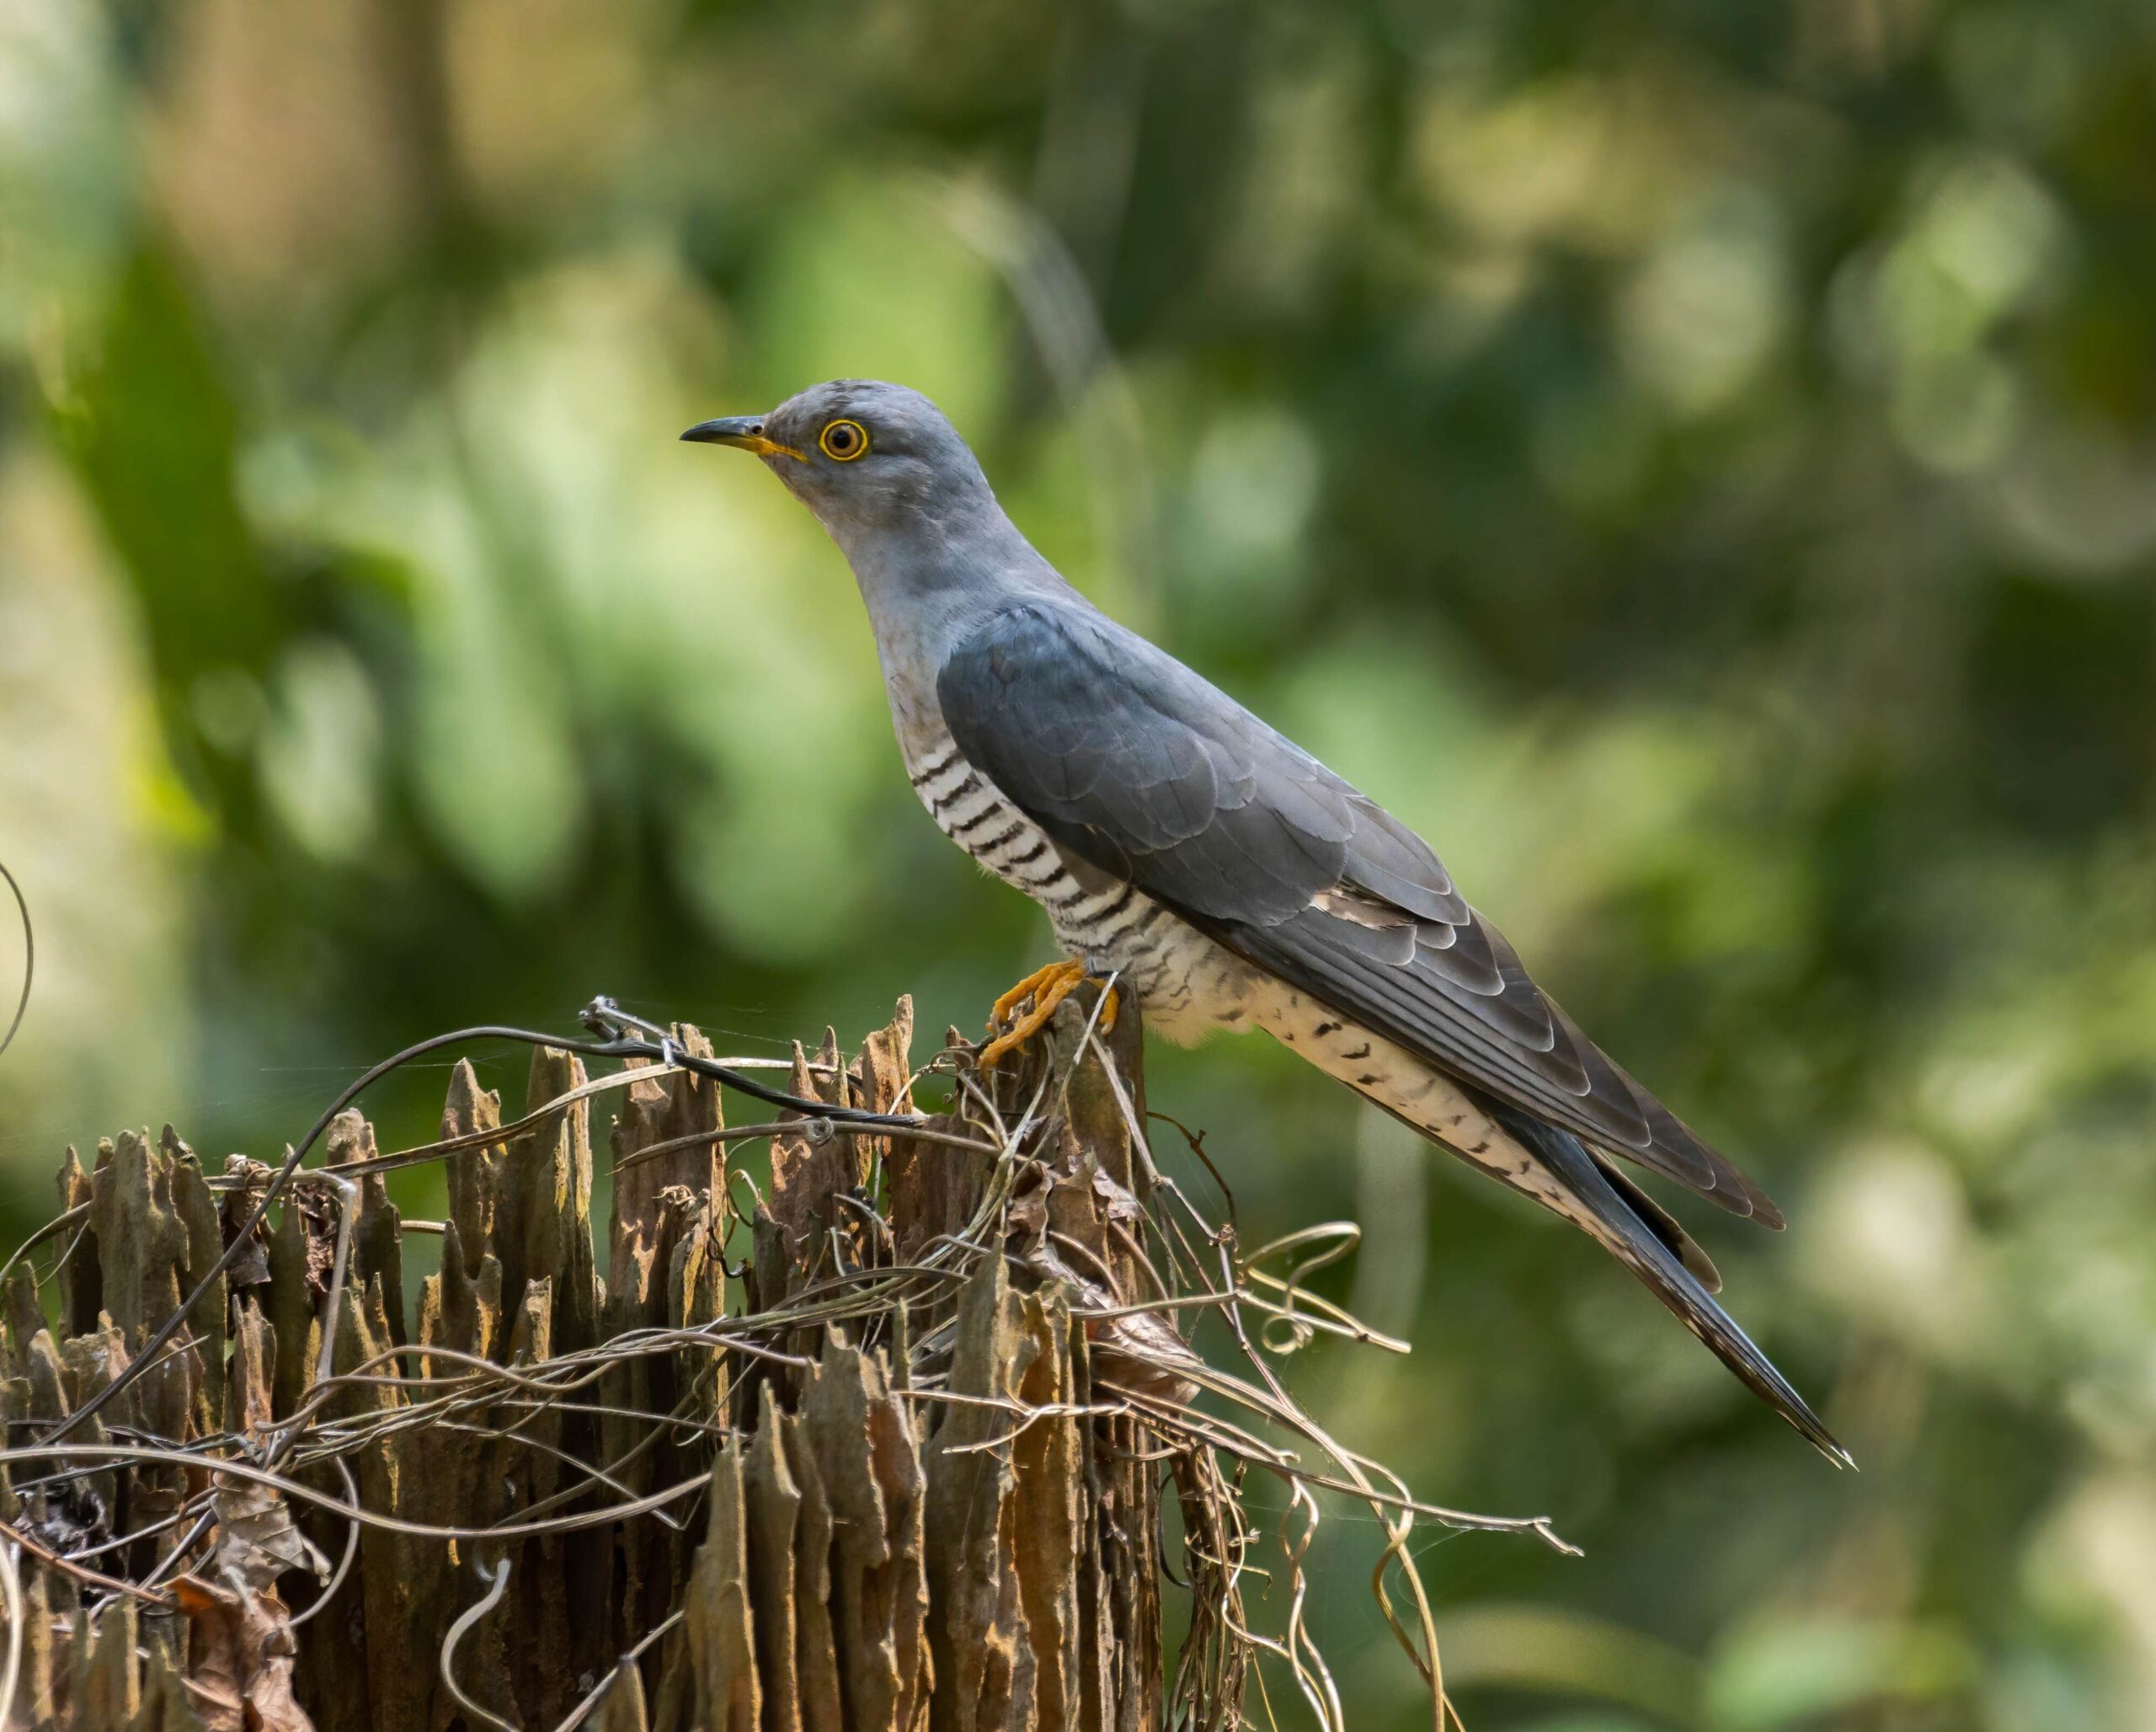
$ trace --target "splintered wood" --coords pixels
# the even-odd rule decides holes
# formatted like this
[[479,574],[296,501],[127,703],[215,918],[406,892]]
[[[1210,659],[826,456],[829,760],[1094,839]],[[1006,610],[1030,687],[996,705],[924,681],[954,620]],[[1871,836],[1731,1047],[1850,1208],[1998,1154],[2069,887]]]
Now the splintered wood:
[[[1165,1440],[1145,1415],[1190,1398],[1198,1363],[1163,1312],[1097,1316],[1164,1296],[1143,1248],[1148,1194],[1136,1013],[1088,1043],[1089,988],[1021,1051],[985,1074],[958,1037],[932,1066],[956,1085],[923,1136],[863,1134],[786,1113],[760,1192],[709,1079],[650,1066],[590,1077],[577,1056],[540,1049],[515,1119],[465,1062],[452,1070],[435,1157],[449,1181],[437,1270],[407,1295],[406,1239],[371,1125],[347,1111],[258,1236],[238,1250],[157,1360],[31,1462],[20,1458],[114,1382],[236,1239],[275,1168],[234,1156],[214,1178],[172,1130],[102,1143],[88,1171],[68,1152],[42,1291],[26,1260],[7,1275],[5,1411],[17,1457],[0,1485],[1,1564],[22,1641],[8,1727],[275,1732],[592,1726],[632,1732],[843,1732],[851,1728],[1137,1731],[1164,1722],[1162,1487],[1176,1487],[1196,1557],[1177,1568],[1219,1582],[1243,1543],[1201,1445]],[[846,1062],[831,1035],[813,1056],[797,1048],[788,1092],[839,1106],[913,1112],[910,1008]],[[599,1145],[614,1179],[603,1244],[592,1226],[595,1103],[612,1119]],[[1199,1725],[1237,1724],[1241,1668],[1224,1664]],[[1241,1624],[1231,1580],[1194,1638]]]

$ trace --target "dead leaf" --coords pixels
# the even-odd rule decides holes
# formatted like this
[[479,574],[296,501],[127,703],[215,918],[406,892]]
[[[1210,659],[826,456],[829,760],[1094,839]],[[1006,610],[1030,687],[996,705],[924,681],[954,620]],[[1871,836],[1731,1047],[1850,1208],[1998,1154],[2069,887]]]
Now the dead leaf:
[[326,1558],[300,1532],[284,1499],[273,1489],[251,1482],[241,1481],[218,1487],[214,1500],[219,1532],[213,1555],[213,1568],[220,1579],[237,1576],[251,1591],[268,1590],[287,1569],[307,1569],[322,1580],[329,1574]]
[[1105,1381],[1178,1408],[1187,1407],[1195,1398],[1199,1387],[1193,1375],[1204,1363],[1158,1312],[1143,1312],[1086,1322],[1086,1333],[1098,1375]]
[[1113,1221],[1131,1221],[1145,1219],[1145,1211],[1143,1205],[1132,1193],[1104,1171],[1096,1168],[1092,1175],[1092,1189],[1106,1202],[1107,1218]]
[[222,1589],[191,1577],[182,1577],[175,1585],[176,1596],[191,1626],[187,1686],[204,1732],[314,1732],[312,1723],[299,1706],[291,1691],[295,1646],[289,1612],[274,1595],[253,1590],[234,1573]]
[[[268,1166],[237,1153],[227,1157],[226,1176],[240,1182],[223,1197],[220,1212],[221,1230],[226,1246],[229,1246],[253,1210],[271,1175]],[[266,1222],[259,1224],[226,1273],[230,1291],[267,1283],[270,1279],[267,1254],[268,1232]]]
[[1022,1169],[1014,1183],[1012,1198],[1006,1213],[1007,1231],[1010,1238],[1028,1241],[1044,1234],[1049,1227],[1049,1198],[1054,1182],[1045,1166],[1032,1162]]
[[339,1220],[333,1202],[311,1189],[288,1198],[287,1206],[298,1208],[305,1232],[307,1254],[307,1283],[316,1300],[326,1299],[333,1280]]
[[[1193,1376],[1204,1364],[1161,1313],[1151,1311],[1124,1312],[1107,1287],[1075,1268],[1053,1243],[1046,1239],[1022,1260],[1035,1273],[1067,1284],[1082,1310],[1118,1311],[1118,1316],[1086,1318],[1083,1327],[1097,1374],[1107,1382],[1180,1408],[1194,1401],[1199,1387]],[[1111,1180],[1107,1184],[1121,1195],[1129,1195]]]

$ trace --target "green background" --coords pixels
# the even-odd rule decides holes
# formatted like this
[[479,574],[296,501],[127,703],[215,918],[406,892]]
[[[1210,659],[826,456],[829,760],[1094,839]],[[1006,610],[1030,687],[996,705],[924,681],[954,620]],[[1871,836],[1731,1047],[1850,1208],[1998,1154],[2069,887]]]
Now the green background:
[[[1449,1505],[1551,1515],[1587,1559],[1474,1536],[1423,1553],[1470,1725],[1492,1729],[2141,1729],[2156,1724],[2156,18],[2100,0],[1646,4],[794,0],[11,0],[0,9],[0,846],[39,917],[40,983],[22,1040],[0,1062],[0,1215],[12,1232],[42,1216],[61,1146],[168,1118],[205,1152],[272,1156],[359,1067],[424,1034],[483,1018],[563,1026],[597,990],[754,1056],[835,1023],[851,1042],[910,989],[926,1029],[978,1026],[990,994],[1049,954],[1043,922],[937,837],[899,773],[865,623],[837,553],[756,464],[674,436],[835,374],[893,377],[928,391],[969,436],[1018,521],[1069,575],[1414,821],[1583,1025],[1777,1195],[1794,1224],[1776,1239],[1694,1208],[1732,1302],[1863,1463],[1832,1473],[1586,1242],[1413,1145],[1282,1052],[1251,1040],[1155,1056],[1150,1087],[1231,1175],[1246,1239],[1352,1214],[1368,1235],[1332,1291],[1416,1344],[1412,1359],[1315,1346],[1283,1371],[1334,1429]],[[1375,1530],[1342,1509],[1314,1557],[1314,1614],[1358,1729],[1428,1723],[1364,1590]],[[428,1133],[440,1069],[371,1102],[388,1144]],[[522,1059],[495,1052],[484,1074],[520,1099]],[[0,991],[19,978],[19,938],[0,931]]]

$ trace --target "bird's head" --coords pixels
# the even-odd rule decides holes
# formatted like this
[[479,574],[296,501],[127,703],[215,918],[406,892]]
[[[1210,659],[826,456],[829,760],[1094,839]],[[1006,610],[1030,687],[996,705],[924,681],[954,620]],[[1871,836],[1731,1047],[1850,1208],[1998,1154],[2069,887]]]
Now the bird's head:
[[948,421],[927,398],[907,388],[873,381],[835,381],[811,387],[762,415],[718,418],[700,423],[680,436],[686,441],[730,446],[757,454],[844,547],[864,534],[885,535],[927,519],[947,518],[969,503],[992,499],[978,462]]

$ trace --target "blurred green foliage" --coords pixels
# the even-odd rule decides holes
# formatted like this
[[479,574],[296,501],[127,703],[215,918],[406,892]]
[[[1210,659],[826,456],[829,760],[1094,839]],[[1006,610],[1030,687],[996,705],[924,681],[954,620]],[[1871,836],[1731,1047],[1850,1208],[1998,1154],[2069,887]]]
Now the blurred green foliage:
[[[2139,1728],[2156,1724],[2156,17],[2095,0],[1805,0],[1779,6],[979,0],[323,0],[141,5],[16,0],[0,8],[0,844],[41,917],[44,986],[0,1082],[8,1221],[37,1218],[61,1142],[169,1117],[200,1147],[273,1154],[360,1066],[422,1034],[481,1018],[564,1025],[596,989],[763,1054],[830,1019],[851,1040],[906,989],[930,1028],[963,1023],[1048,944],[1040,921],[935,837],[899,775],[866,630],[838,557],[756,466],[673,442],[680,426],[837,375],[890,376],[928,390],[974,440],[1014,514],[1068,574],[1420,824],[1583,1024],[1778,1193],[1795,1225],[1781,1241],[1705,1221],[1735,1310],[1820,1403],[1865,1471],[1829,1473],[1590,1247],[1418,1151],[1280,1053],[1244,1041],[1158,1057],[1150,1086],[1231,1174],[1246,1238],[1346,1213],[1369,1231],[1337,1291],[1417,1346],[1405,1362],[1315,1347],[1286,1369],[1342,1433],[1449,1504],[1552,1513],[1587,1560],[1478,1537],[1424,1552],[1460,1697],[1481,1729]],[[1428,1724],[1364,1593],[1372,1532],[1343,1515],[1321,1544],[1315,1611],[1358,1727]],[[385,1136],[424,1135],[438,1075],[383,1091]]]

